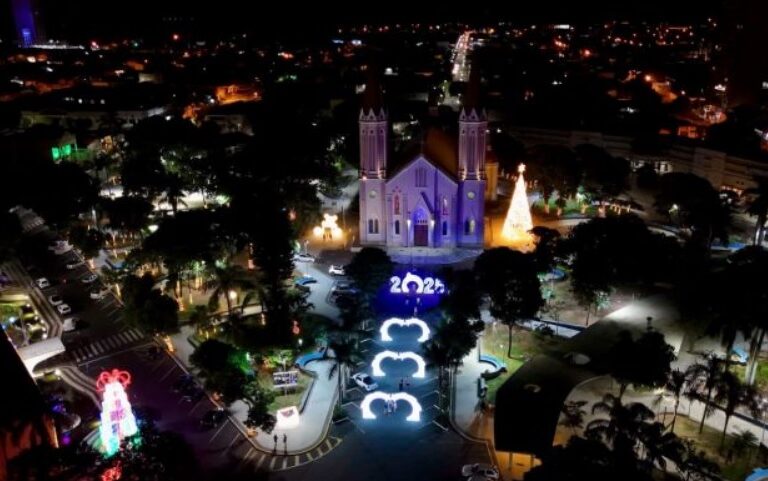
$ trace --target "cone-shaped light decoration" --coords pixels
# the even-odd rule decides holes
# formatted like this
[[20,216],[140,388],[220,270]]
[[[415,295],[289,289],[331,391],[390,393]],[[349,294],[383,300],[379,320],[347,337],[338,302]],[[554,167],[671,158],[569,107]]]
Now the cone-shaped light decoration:
[[525,170],[524,164],[520,164],[518,168],[519,173],[507,215],[502,230],[502,237],[506,240],[514,242],[528,242],[532,239],[528,231],[533,227],[529,204],[528,203],[525,183],[523,174]]

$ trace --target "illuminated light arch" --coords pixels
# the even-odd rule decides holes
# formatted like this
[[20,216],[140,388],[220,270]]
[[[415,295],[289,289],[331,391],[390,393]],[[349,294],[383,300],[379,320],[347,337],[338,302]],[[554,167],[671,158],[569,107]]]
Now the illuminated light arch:
[[394,393],[394,394],[379,392],[374,392],[367,394],[360,405],[363,419],[376,419],[377,417],[370,409],[372,403],[378,400],[385,401],[393,401],[396,403],[399,401],[404,401],[411,405],[411,412],[405,419],[410,422],[418,422],[421,420],[420,416],[422,411],[422,407],[418,401],[413,395],[403,392]]
[[409,327],[415,325],[419,326],[422,330],[422,334],[417,340],[422,343],[428,340],[430,335],[430,330],[428,325],[422,320],[414,317],[406,320],[398,318],[391,318],[384,321],[380,329],[381,340],[384,342],[389,342],[393,340],[389,333],[389,328],[393,325],[397,325],[401,327]]
[[413,360],[417,365],[417,370],[412,375],[413,378],[424,378],[426,371],[426,364],[422,356],[410,351],[406,352],[397,352],[386,350],[376,354],[371,364],[374,377],[382,377],[386,375],[381,368],[381,363],[384,359],[403,360]]

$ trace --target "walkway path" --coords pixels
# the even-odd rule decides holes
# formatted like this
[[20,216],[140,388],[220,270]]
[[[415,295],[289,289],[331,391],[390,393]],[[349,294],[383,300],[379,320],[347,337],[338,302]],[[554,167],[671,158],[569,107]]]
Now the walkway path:
[[[313,372],[316,376],[312,384],[302,412],[300,416],[300,423],[298,427],[290,429],[275,429],[270,435],[259,431],[257,435],[252,439],[259,449],[268,452],[275,452],[274,434],[278,436],[277,454],[298,455],[318,448],[326,437],[337,394],[338,373],[328,377],[332,364],[331,360],[319,360],[308,363],[306,370]],[[191,368],[189,358],[195,348],[187,340],[193,333],[193,328],[189,326],[183,326],[180,332],[171,337],[176,350],[175,355],[179,361],[189,369]],[[242,425],[247,416],[247,406],[243,401],[239,401],[230,406],[229,411],[234,419]],[[283,443],[283,435],[287,436],[287,443]]]

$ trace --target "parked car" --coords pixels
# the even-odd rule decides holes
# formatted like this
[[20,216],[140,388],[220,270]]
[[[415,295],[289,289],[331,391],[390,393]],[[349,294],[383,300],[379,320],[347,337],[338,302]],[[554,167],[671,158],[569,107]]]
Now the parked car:
[[50,287],[50,281],[46,278],[38,278],[40,279],[36,279],[35,283],[40,289],[44,289]]
[[189,386],[195,384],[195,380],[191,375],[187,374],[182,374],[173,384],[172,388],[174,392],[183,392]]
[[82,322],[80,318],[76,317],[68,317],[62,320],[62,328],[63,332],[69,332],[73,331],[82,327]]
[[300,286],[306,286],[310,284],[318,283],[317,279],[310,275],[305,275],[301,277],[300,277],[295,280],[295,285]]
[[89,273],[80,279],[83,284],[90,284],[98,280],[98,275],[94,273]]
[[354,284],[348,282],[337,282],[331,289],[331,296],[347,295],[351,295],[356,294],[360,291],[352,285]]
[[488,464],[478,463],[465,465],[463,466],[461,472],[462,476],[467,477],[472,477],[479,476],[486,479],[495,480],[499,479],[499,472],[496,467]]
[[72,246],[68,244],[57,245],[53,250],[54,254],[58,255],[62,255],[72,250]]
[[49,243],[47,247],[49,251],[55,251],[63,248],[69,246],[68,242],[64,240],[54,240]]
[[299,262],[315,262],[315,257],[307,253],[298,253],[294,255],[293,260]]
[[90,291],[89,295],[91,299],[98,300],[104,299],[110,292],[109,288],[105,286],[100,286]]
[[30,321],[25,321],[24,325],[27,331],[27,333],[31,339],[47,339],[48,335],[48,326],[38,318],[38,319]]
[[79,259],[67,263],[65,266],[68,270],[72,270],[83,265],[84,265],[84,261]]
[[56,294],[55,294],[48,297],[48,301],[49,301],[51,305],[56,306],[63,304],[63,299],[60,295]]
[[72,311],[71,307],[67,304],[60,304],[56,306],[59,313],[59,314],[64,315],[71,313]]
[[213,428],[224,422],[227,416],[226,411],[222,408],[218,408],[207,411],[202,417],[200,422],[202,427],[209,429]]
[[366,373],[360,372],[352,376],[352,380],[361,388],[368,392],[372,391],[378,388],[378,384],[374,381],[372,377]]
[[328,272],[332,275],[343,276],[345,275],[345,271],[343,266],[333,265],[332,264],[329,268]]

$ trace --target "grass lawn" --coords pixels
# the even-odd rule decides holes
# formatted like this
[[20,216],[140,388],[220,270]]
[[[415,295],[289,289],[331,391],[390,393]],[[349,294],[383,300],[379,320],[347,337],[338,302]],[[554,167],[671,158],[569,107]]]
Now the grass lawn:
[[519,329],[513,330],[511,357],[508,357],[508,328],[498,322],[497,324],[487,326],[481,338],[483,354],[491,355],[506,363],[507,367],[507,372],[487,382],[488,389],[487,398],[488,403],[494,403],[496,394],[501,385],[518,369],[529,359],[535,355],[544,352],[550,352],[556,349],[562,343],[561,339],[541,335],[527,330]]
[[[761,357],[758,360],[757,372],[755,378],[755,385],[758,390],[764,396],[768,396],[768,359]],[[731,369],[740,379],[744,380],[746,373],[746,366],[736,365],[732,365]]]
[[[693,440],[699,449],[703,450],[707,457],[715,462],[720,466],[722,476],[726,479],[733,481],[741,481],[756,468],[765,465],[766,452],[762,449],[759,454],[756,448],[752,448],[739,458],[727,459],[727,454],[732,439],[731,435],[726,437],[725,446],[722,455],[719,450],[721,436],[721,432],[706,426],[700,436],[698,432],[698,423],[686,417],[678,415],[675,427],[675,432],[680,438]],[[672,421],[669,416],[666,422]]]
[[[269,411],[273,412],[279,409],[291,406],[295,406],[299,407],[302,396],[304,392],[309,386],[312,380],[311,377],[299,371],[298,380],[298,385],[286,390],[280,389],[275,391],[277,395],[269,407]],[[272,371],[262,370],[258,373],[259,383],[266,388],[273,389]]]

